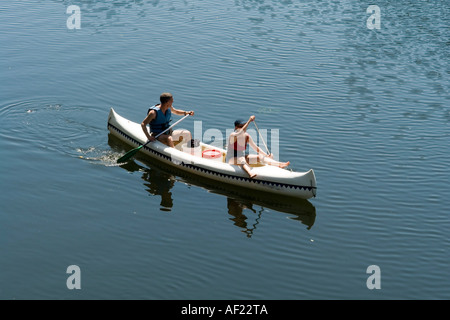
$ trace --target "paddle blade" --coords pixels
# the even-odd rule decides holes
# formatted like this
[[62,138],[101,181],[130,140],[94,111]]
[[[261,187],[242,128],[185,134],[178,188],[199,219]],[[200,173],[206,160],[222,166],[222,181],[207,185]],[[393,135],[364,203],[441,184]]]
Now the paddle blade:
[[117,163],[121,163],[125,162],[130,158],[134,156],[142,147],[142,145],[138,147],[127,152],[127,153],[117,160]]

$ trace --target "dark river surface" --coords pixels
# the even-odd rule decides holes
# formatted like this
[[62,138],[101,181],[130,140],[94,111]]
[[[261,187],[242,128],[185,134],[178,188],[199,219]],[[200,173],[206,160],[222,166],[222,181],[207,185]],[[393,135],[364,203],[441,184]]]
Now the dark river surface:
[[[448,1],[297,1],[293,0],[127,1],[3,1],[0,5],[0,299],[265,299],[288,300],[317,299],[446,299],[450,297],[449,255],[450,159],[450,7]],[[196,112],[179,126],[193,131],[195,121],[201,122],[204,133],[211,129],[225,133],[236,119],[255,115],[259,129],[279,131],[278,156],[296,171],[316,170],[317,198],[301,201],[258,196],[241,190],[222,188],[158,165],[139,155],[121,167],[115,162],[127,149],[107,132],[107,117],[111,107],[131,121],[142,122],[149,106],[157,103],[161,92],[172,92],[175,107]],[[73,265],[80,267],[81,290],[69,290],[67,268]],[[379,289],[370,289],[368,266],[377,265]],[[80,14],[67,10],[70,5],[78,5]],[[370,5],[377,5],[379,11],[366,11]]]

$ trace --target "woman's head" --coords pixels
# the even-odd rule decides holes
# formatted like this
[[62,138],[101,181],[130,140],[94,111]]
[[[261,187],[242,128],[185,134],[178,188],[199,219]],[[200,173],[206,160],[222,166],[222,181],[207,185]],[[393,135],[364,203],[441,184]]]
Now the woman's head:
[[244,120],[239,119],[234,122],[235,128],[242,128],[246,123],[246,121]]

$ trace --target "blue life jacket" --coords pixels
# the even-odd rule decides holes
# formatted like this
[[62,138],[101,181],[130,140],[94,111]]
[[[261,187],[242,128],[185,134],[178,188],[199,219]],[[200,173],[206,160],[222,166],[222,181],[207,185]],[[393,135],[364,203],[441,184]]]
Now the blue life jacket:
[[171,120],[171,108],[167,109],[165,114],[161,111],[160,106],[160,104],[150,107],[147,114],[150,113],[151,110],[155,110],[157,115],[155,119],[154,119],[149,123],[151,132],[156,135],[162,132],[170,126],[169,124]]

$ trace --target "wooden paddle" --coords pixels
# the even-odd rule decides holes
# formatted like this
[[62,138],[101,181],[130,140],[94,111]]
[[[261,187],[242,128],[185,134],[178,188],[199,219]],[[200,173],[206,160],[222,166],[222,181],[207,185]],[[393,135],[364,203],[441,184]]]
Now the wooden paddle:
[[[140,149],[152,141],[150,140],[144,144],[136,148],[129,151],[124,155],[117,160],[117,163],[121,163],[125,162],[130,158],[136,154]],[[156,139],[161,135],[163,134],[182,121],[190,115],[188,114],[182,118],[166,129],[157,135],[155,138]]]
[[266,148],[268,155],[270,156],[271,154],[261,134],[255,121],[253,121],[254,124],[262,141]]

